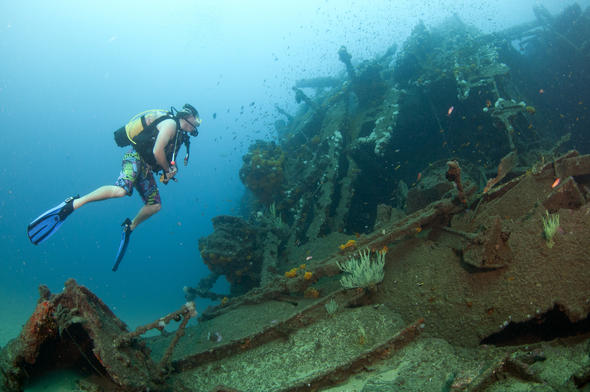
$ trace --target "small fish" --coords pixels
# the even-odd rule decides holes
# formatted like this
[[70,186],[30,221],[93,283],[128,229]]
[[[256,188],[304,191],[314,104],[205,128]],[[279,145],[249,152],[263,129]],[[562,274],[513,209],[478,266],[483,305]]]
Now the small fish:
[[419,182],[422,176],[421,172],[419,172],[417,176],[416,182]]
[[307,256],[305,260],[308,261],[312,259],[314,257],[312,256]]
[[544,89],[540,89],[539,92],[540,95],[544,94]]
[[492,106],[491,102],[488,98],[486,101],[486,107],[488,108]]
[[553,188],[557,187],[560,183],[560,178],[557,178],[553,183],[551,187]]
[[454,109],[454,106],[452,106],[448,109],[447,114],[447,116],[450,116],[452,113]]

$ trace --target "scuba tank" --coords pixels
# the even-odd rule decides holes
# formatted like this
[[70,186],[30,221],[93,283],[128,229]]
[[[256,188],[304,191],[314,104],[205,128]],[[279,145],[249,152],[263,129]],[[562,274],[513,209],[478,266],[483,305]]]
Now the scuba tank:
[[[164,120],[171,119],[175,120],[177,130],[171,155],[168,159],[172,158],[170,162],[171,165],[176,165],[176,155],[181,144],[185,144],[186,154],[184,158],[184,165],[187,166],[190,153],[190,136],[197,136],[198,132],[197,127],[202,123],[197,110],[189,104],[185,104],[180,111],[173,107],[169,110],[153,109],[142,112],[134,116],[128,121],[126,125],[118,129],[114,133],[114,138],[117,145],[121,147],[132,145],[144,160],[157,172],[161,170],[156,162],[152,152],[153,146],[158,134],[157,125]],[[195,122],[196,126],[192,132],[188,133],[181,130],[180,124],[180,120],[189,114],[195,117]]]
[[120,128],[114,132],[114,137],[116,144],[120,147],[136,144],[135,138],[150,126],[154,127],[160,122],[169,118],[175,118],[169,111],[157,109],[152,109],[138,114],[131,118],[126,125]]

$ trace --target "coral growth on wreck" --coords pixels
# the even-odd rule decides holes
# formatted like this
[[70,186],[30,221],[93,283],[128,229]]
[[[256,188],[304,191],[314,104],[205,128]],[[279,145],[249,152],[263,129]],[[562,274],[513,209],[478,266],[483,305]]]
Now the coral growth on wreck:
[[244,155],[243,159],[244,163],[240,171],[240,178],[246,187],[256,195],[264,204],[268,205],[277,198],[280,193],[284,180],[283,165],[285,156],[280,147],[273,142],[258,141],[250,147],[248,153]]

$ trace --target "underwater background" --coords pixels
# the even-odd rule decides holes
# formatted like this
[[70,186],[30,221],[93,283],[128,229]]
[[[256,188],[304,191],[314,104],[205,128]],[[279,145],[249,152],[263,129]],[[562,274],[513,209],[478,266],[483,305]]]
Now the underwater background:
[[[200,258],[196,240],[212,232],[210,218],[223,214],[238,215],[244,189],[237,174],[249,145],[256,139],[275,140],[274,121],[280,117],[275,105],[293,113],[297,108],[291,89],[297,79],[344,74],[344,68],[335,53],[344,44],[356,61],[374,58],[396,42],[400,46],[420,19],[429,27],[454,14],[486,33],[534,19],[532,5],[541,4],[554,14],[573,2],[559,1],[490,1],[475,5],[468,1],[325,1],[175,1],[171,2],[59,1],[28,1],[0,4],[0,152],[4,159],[0,189],[0,346],[16,336],[38,300],[37,286],[44,284],[57,293],[69,277],[93,291],[131,328],[153,320],[184,305],[183,286],[192,286],[209,271]],[[181,107],[186,101],[198,108],[203,121],[198,138],[193,140],[190,164],[179,168],[178,182],[160,186],[162,210],[135,231],[125,258],[116,274],[111,269],[120,238],[120,225],[126,217],[133,217],[142,204],[139,195],[91,204],[75,212],[57,234],[40,246],[31,245],[24,230],[29,222],[44,211],[77,193],[83,194],[117,179],[124,150],[116,146],[111,133],[140,111],[155,108]],[[199,301],[196,308],[203,309],[208,303]],[[590,1],[577,1],[585,9]]]

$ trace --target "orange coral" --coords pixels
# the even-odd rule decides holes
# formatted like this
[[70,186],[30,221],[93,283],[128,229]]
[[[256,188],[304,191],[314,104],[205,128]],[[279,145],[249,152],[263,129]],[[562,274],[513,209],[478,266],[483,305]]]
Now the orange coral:
[[313,272],[308,272],[310,271],[306,272],[305,271],[304,278],[305,280],[309,280],[311,279],[313,274],[311,273]]
[[297,276],[297,268],[294,268],[288,271],[284,274],[286,278],[293,278]]
[[339,245],[340,250],[345,250],[350,248],[354,248],[356,245],[356,241],[354,240],[349,240],[344,244]]
[[309,288],[305,290],[304,295],[305,298],[319,298],[320,294],[320,292],[316,289],[312,287],[309,287]]

